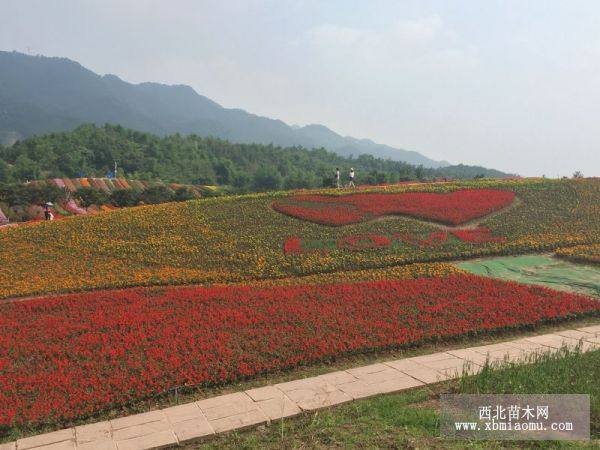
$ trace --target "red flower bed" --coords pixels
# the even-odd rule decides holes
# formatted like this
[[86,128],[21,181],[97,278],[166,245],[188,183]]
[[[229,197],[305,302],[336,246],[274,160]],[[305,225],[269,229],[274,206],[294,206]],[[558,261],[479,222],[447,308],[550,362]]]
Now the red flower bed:
[[302,242],[300,238],[296,237],[290,237],[284,242],[283,249],[285,255],[295,255],[304,253],[302,246]]
[[413,192],[396,194],[378,193],[353,194],[342,196],[307,195],[297,196],[274,202],[272,207],[278,211],[297,218],[325,225],[340,226],[367,220],[384,215],[403,214],[453,225],[457,225],[486,215],[511,203],[516,195],[512,192],[494,189],[467,189],[446,193]]
[[295,217],[301,218],[308,221],[329,225],[334,223],[339,226],[360,222],[364,215],[358,208],[352,205],[338,204],[321,204],[310,206],[304,206],[300,204],[292,204],[275,202],[272,207],[281,213]]
[[135,289],[124,291],[104,291],[1,304],[0,312],[0,425],[62,421],[90,414],[162,392],[174,386],[223,383],[264,372],[288,368],[353,352],[361,352],[419,342],[428,339],[537,323],[544,320],[599,312],[600,306],[597,301],[582,296],[469,275],[451,277],[278,287],[239,287]]

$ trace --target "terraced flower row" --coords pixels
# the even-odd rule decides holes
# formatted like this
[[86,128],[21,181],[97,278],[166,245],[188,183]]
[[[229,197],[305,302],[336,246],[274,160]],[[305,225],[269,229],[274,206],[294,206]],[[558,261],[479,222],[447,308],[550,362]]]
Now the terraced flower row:
[[600,264],[600,243],[595,243],[597,244],[584,245],[562,248],[556,250],[555,254],[561,257],[578,262],[587,263]]
[[[173,189],[183,187],[184,185],[174,183],[167,184],[159,180],[155,181],[134,180],[122,178],[54,178],[49,180],[33,182],[38,184],[45,183],[69,190],[70,192],[74,192],[82,188],[95,188],[109,193],[116,190],[133,189],[141,191],[152,187],[161,186],[167,186]],[[206,190],[210,190],[212,187],[198,186],[193,186],[185,185],[185,187],[196,190],[198,194]]]
[[[515,193],[519,202],[490,217],[484,217],[479,228],[440,230],[440,225],[393,215],[382,220],[362,221],[341,227],[326,226],[288,216],[272,209],[273,202],[284,202],[290,195],[277,193],[205,199],[183,203],[140,207],[89,217],[76,217],[54,222],[6,230],[0,233],[0,297],[141,285],[250,281],[394,266],[418,262],[437,261],[492,255],[554,250],[558,248],[600,242],[600,180],[513,180],[500,182],[484,181],[381,188],[361,191],[361,194],[395,195],[427,192],[445,195],[456,191],[488,189]],[[291,237],[299,239],[301,251],[285,256],[284,247]],[[312,195],[335,197],[335,192],[319,190]],[[313,245],[327,248],[329,252],[311,251]],[[376,237],[370,241],[360,240],[361,236]],[[295,249],[293,240],[287,247]],[[443,240],[440,231],[447,234]]]
[[[157,187],[168,187],[174,190],[184,187],[196,197],[200,199],[205,193],[215,190],[215,186],[185,185],[173,183],[167,184],[159,180],[153,181],[134,180],[121,178],[54,178],[46,180],[37,180],[27,184],[42,186],[47,185],[57,187],[73,193],[83,188],[92,188],[107,194],[122,190],[133,190],[138,192]],[[40,205],[34,204],[9,206],[0,202],[0,225],[4,225],[10,222],[34,222],[44,220],[44,208]],[[76,200],[67,195],[68,199],[54,204],[53,209],[54,218],[57,219],[74,215],[92,215],[116,209],[111,204],[93,205],[84,208],[78,204]]]
[[364,193],[339,196],[307,195],[296,196],[273,202],[273,209],[296,218],[330,226],[342,226],[387,215],[402,214],[452,225],[457,225],[489,214],[509,205],[515,198],[514,192],[497,189],[465,189],[447,193],[418,192],[396,193]]
[[535,324],[545,321],[600,313],[600,304],[590,298],[469,275],[456,274],[443,278],[426,278],[309,285],[142,289],[96,292],[0,304],[0,424],[6,428],[23,424],[60,423],[156,395],[176,386],[214,385],[349,354],[414,344],[427,340]]

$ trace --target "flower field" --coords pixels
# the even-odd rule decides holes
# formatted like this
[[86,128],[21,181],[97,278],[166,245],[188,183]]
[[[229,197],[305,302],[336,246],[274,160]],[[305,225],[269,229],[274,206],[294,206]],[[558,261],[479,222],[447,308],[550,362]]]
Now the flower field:
[[[433,194],[446,198],[454,192],[500,192],[514,194],[518,200],[495,214],[478,219],[479,227],[471,229],[457,227],[443,229],[444,239],[440,236],[440,225],[401,215],[392,215],[375,220],[362,220],[342,226],[327,226],[289,216],[273,209],[273,203],[287,204],[289,199],[307,195],[331,198],[343,206],[344,192],[328,190],[305,193],[273,193],[205,199],[181,203],[139,207],[90,216],[69,218],[51,223],[43,223],[7,229],[0,233],[0,297],[6,297],[142,285],[167,285],[191,283],[208,284],[272,279],[397,266],[411,263],[466,259],[478,256],[520,254],[598,243],[600,238],[600,180],[527,180],[479,181],[383,187],[362,190],[357,195]],[[474,217],[471,213],[458,211],[445,220]],[[371,240],[360,240],[361,236],[372,236]]]
[[[56,426],[162,394],[174,387],[217,385],[357,353],[386,350],[459,335],[483,334],[546,322],[600,314],[600,302],[589,297],[471,275],[444,261],[544,251],[591,262],[600,244],[600,180],[502,180],[366,188],[349,195],[342,191],[282,192],[205,199],[116,210],[108,214],[77,216],[2,230],[0,238],[0,434],[27,427]],[[75,179],[61,181],[67,187],[93,186],[99,189],[139,188],[138,181]],[[12,297],[52,293],[60,295],[13,301]]]
[[557,249],[555,253],[558,256],[578,262],[587,263],[600,264],[600,243],[595,243],[597,244],[583,245]]
[[443,246],[452,242],[447,240],[452,236],[463,242],[475,244],[481,244],[489,242],[503,242],[507,239],[502,236],[492,236],[491,231],[483,226],[477,228],[432,232],[422,235],[417,235],[413,233],[396,233],[387,235],[373,234],[367,234],[347,235],[336,241],[305,241],[297,237],[290,237],[283,243],[283,251],[285,255],[290,256],[308,253],[320,253],[327,254],[334,249],[349,251],[361,251],[369,249],[386,249],[392,247],[400,249],[404,246],[422,249]]
[[475,333],[480,333],[599,313],[600,303],[587,297],[454,272],[444,276],[370,281],[339,281],[335,283],[248,286],[145,288],[75,294],[0,304],[0,426],[5,427],[62,422],[96,413],[161,393],[176,386],[215,385],[353,353],[410,345],[428,340]]
[[509,205],[515,199],[515,194],[511,191],[495,189],[465,189],[446,193],[421,192],[393,193],[377,193],[355,194],[340,196],[308,195],[296,196],[273,202],[273,209],[296,218],[330,226],[342,226],[387,215],[402,214],[452,225],[457,225],[489,214]]

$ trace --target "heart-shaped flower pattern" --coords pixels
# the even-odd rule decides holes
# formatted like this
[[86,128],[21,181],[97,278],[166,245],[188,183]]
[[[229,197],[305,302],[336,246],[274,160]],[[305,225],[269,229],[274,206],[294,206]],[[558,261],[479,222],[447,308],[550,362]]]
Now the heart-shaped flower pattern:
[[272,205],[274,209],[284,214],[303,220],[330,226],[341,226],[371,220],[378,217],[389,215],[404,215],[451,225],[459,225],[487,215],[509,205],[515,199],[515,194],[509,191],[496,189],[465,189],[446,193],[413,192],[401,193],[361,193],[337,196],[329,195],[299,195],[276,201]]

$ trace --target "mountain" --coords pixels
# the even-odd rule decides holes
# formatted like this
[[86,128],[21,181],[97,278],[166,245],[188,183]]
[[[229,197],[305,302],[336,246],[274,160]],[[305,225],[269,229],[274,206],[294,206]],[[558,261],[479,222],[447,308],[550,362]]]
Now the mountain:
[[290,126],[281,121],[255,115],[240,109],[228,109],[197,93],[189,86],[152,83],[130,84],[113,75],[100,76],[70,59],[27,55],[16,52],[0,52],[0,143],[9,144],[18,138],[58,131],[68,131],[84,123],[115,123],[132,129],[164,135],[176,133],[218,137],[237,143],[272,144],[285,147],[298,146],[309,148],[324,148],[344,156],[366,154],[433,168],[448,166],[448,162],[432,160],[418,153],[375,143],[369,140],[342,136],[322,125]]

